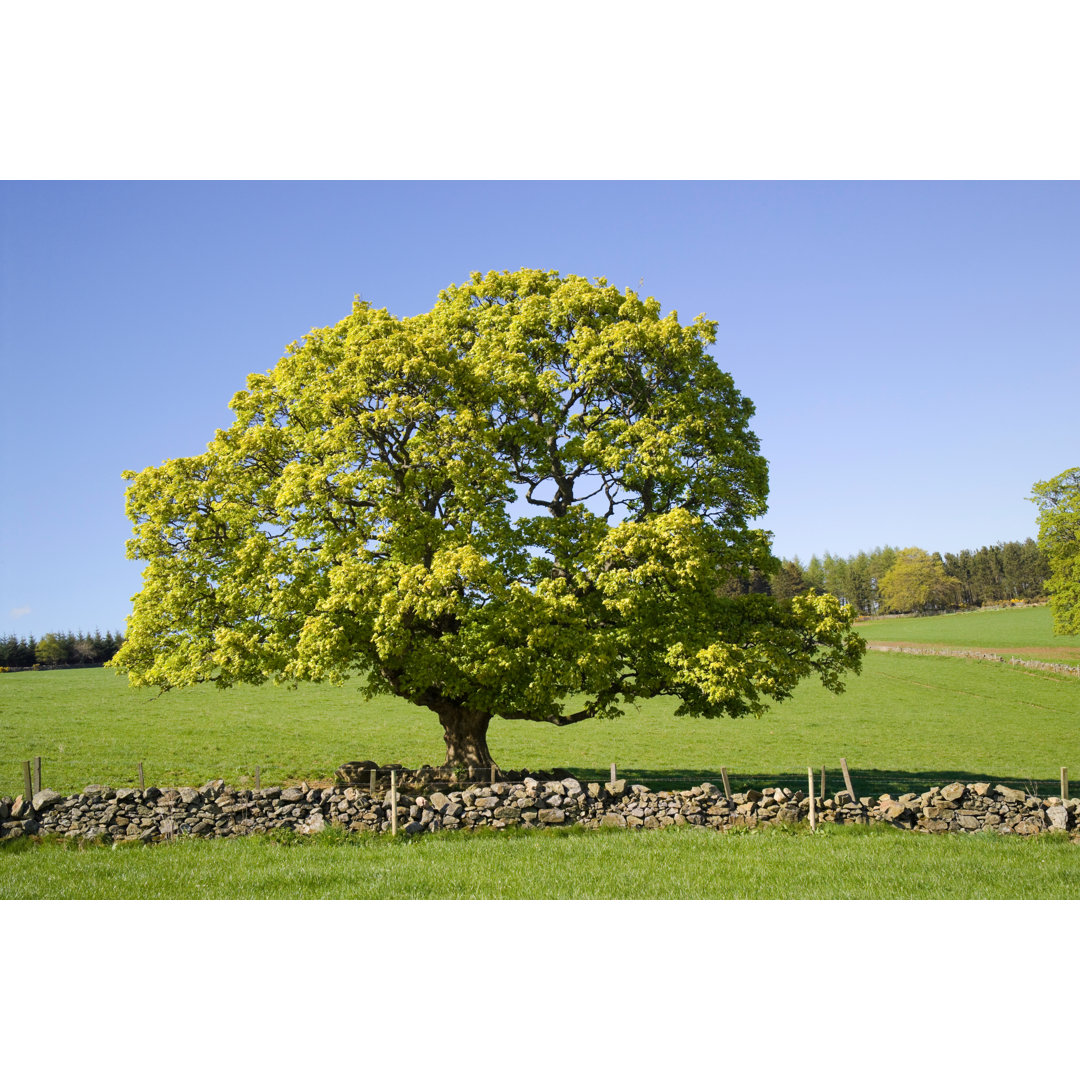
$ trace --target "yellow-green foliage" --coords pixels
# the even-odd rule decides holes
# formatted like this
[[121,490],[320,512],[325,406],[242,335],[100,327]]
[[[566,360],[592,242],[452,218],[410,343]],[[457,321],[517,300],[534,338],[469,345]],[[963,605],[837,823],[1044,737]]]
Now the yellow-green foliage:
[[1046,586],[1054,616],[1054,630],[1059,635],[1080,635],[1080,468],[1072,468],[1047,481],[1034,484],[1031,499],[1039,508],[1039,544],[1047,557],[1052,572]]
[[[844,673],[858,670],[864,646],[834,597],[723,596],[731,578],[776,567],[766,535],[748,524],[766,509],[767,464],[748,425],[754,408],[706,353],[716,326],[702,316],[685,326],[654,299],[551,271],[479,274],[442,292],[432,311],[403,320],[358,301],[348,317],[297,342],[268,374],[254,375],[230,403],[237,419],[200,454],[129,474],[127,506],[136,531],[128,555],[148,563],[123,647],[113,663],[136,685],[181,686],[199,682],[342,681],[360,673],[370,693],[389,692],[440,712],[447,705],[513,718],[555,721],[618,715],[622,703],[669,693],[695,716],[757,714],[813,672],[836,691]],[[573,716],[562,711],[570,694],[585,702]]]
[[934,608],[955,607],[960,601],[960,582],[946,573],[940,558],[918,548],[907,548],[898,553],[893,564],[881,580],[881,591],[886,610],[897,612],[923,611]]

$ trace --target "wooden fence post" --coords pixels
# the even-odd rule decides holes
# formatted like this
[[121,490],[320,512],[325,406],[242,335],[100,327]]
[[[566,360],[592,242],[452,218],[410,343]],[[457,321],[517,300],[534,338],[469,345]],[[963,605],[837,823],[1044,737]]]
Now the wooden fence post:
[[820,796],[823,803],[826,798],[826,771],[824,766],[821,767],[820,792]]
[[617,772],[616,763],[612,762],[610,766],[610,781],[614,783],[617,779]]
[[490,771],[490,783],[493,784],[496,782],[497,776],[497,766],[492,763]]
[[37,755],[34,759],[34,794],[39,793],[42,789],[42,774],[41,757]]
[[396,837],[397,829],[397,800],[396,771],[391,769],[391,834]]
[[811,831],[816,831],[816,813],[814,783],[814,775],[812,767],[808,767],[809,808],[809,818]]
[[1068,771],[1066,766],[1061,766],[1061,777],[1060,781],[1061,785],[1061,799],[1064,801],[1068,800],[1069,796],[1069,792]]
[[31,764],[29,760],[24,760],[23,765],[24,793],[24,802],[29,803],[32,801],[33,795],[31,775]]
[[145,791],[144,769],[142,760],[137,764],[138,775],[139,789]]
[[726,799],[731,800],[732,794],[728,773],[726,767],[721,767],[721,773],[722,781]]
[[370,770],[369,787],[369,796],[374,797],[376,791],[377,781],[377,770],[375,769]]
[[852,802],[856,802],[856,799],[847,763],[845,758],[841,757],[840,761],[847,791],[850,797]]

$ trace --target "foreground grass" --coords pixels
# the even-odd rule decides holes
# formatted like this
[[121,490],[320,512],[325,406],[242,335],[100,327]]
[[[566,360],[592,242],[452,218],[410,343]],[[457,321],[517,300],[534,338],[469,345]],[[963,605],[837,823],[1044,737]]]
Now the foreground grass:
[[656,832],[580,831],[450,834],[395,841],[380,836],[346,837],[332,833],[287,844],[263,838],[179,842],[169,845],[77,848],[60,842],[19,841],[0,846],[0,899],[949,899],[1080,899],[1080,846],[1061,836],[1029,837],[922,835],[881,827],[826,827],[814,835],[804,828],[774,828],[724,834],[687,828]]
[[[567,768],[586,779],[605,777],[612,761],[623,775],[658,786],[717,779],[720,766],[726,766],[736,786],[805,785],[806,765],[827,766],[829,791],[839,788],[839,756],[848,758],[858,794],[901,793],[955,780],[991,779],[1056,795],[1060,765],[1080,778],[1080,679],[973,660],[870,653],[861,674],[839,698],[808,682],[762,718],[714,721],[674,718],[670,701],[654,698],[615,721],[592,721],[566,728],[495,719],[488,741],[503,768]],[[206,686],[166,694],[132,690],[111,671],[95,669],[0,674],[0,795],[22,792],[21,761],[42,755],[44,784],[61,791],[76,791],[91,782],[134,786],[137,761],[143,761],[148,785],[200,784],[217,776],[236,786],[250,786],[257,763],[265,786],[296,778],[328,779],[342,762],[363,757],[415,767],[444,759],[441,730],[433,714],[392,697],[365,702],[354,686],[238,687],[222,692]]]
[[1080,637],[1054,635],[1051,612],[1048,606],[963,612],[925,617],[910,617],[879,619],[859,623],[857,629],[868,642],[906,642],[963,649],[981,649],[1007,656],[1018,656],[1070,664],[1080,664]]

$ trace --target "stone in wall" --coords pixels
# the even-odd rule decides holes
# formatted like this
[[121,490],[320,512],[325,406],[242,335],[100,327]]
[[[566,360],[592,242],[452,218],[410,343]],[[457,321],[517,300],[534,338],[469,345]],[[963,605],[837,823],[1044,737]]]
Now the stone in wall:
[[[31,800],[0,798],[0,839],[39,834],[94,840],[149,843],[191,836],[237,836],[283,829],[309,835],[331,826],[351,831],[386,832],[391,828],[390,792],[357,785],[316,788],[304,785],[235,791],[217,779],[198,788],[136,789],[88,785],[80,795],[66,796],[46,789]],[[560,776],[536,774],[460,789],[402,792],[398,799],[398,827],[407,835],[446,830],[557,827],[578,824],[591,828],[661,829],[679,825],[721,830],[796,823],[809,818],[809,798],[801,791],[775,787],[736,793],[728,800],[715,785],[705,783],[684,791],[652,791],[648,786],[621,781],[584,785],[564,772]],[[815,802],[819,820],[841,824],[885,823],[900,828],[931,833],[991,831],[1025,836],[1051,831],[1077,832],[1080,799],[1038,798],[1002,785],[956,783],[922,793],[852,799],[845,791]]]

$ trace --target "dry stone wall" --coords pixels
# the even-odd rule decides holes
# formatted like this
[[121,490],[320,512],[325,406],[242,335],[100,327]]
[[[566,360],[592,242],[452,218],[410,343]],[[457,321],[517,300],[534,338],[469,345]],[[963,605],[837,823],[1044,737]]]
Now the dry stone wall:
[[[100,841],[149,843],[186,836],[236,836],[282,829],[302,834],[319,832],[329,826],[355,831],[390,831],[391,794],[352,787],[272,787],[256,791],[230,789],[219,779],[196,789],[115,789],[95,784],[70,797],[45,788],[29,800],[0,798],[0,839],[39,834]],[[524,780],[398,796],[398,829],[406,834],[480,828],[584,826],[590,828],[653,829],[685,825],[721,830],[806,821],[811,803],[804,793],[780,787],[740,792],[730,798],[709,782],[685,791],[657,791],[623,780],[584,784],[569,776],[556,780],[526,776]],[[853,800],[844,792],[815,803],[818,820],[844,824],[882,822],[901,828],[930,833],[988,831],[1025,835],[1056,831],[1078,832],[1080,799],[1038,798],[1004,785],[955,783],[923,793]]]

